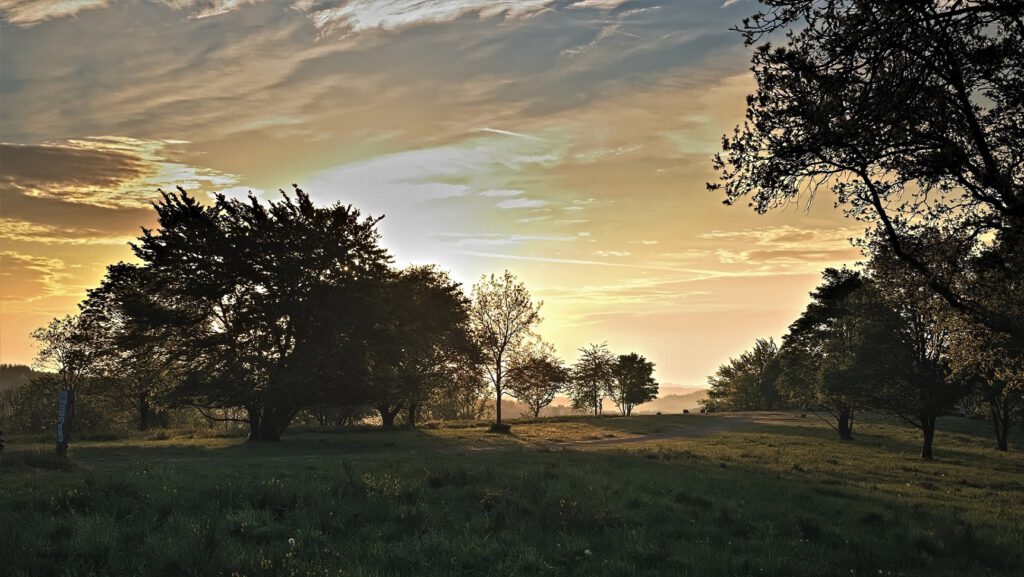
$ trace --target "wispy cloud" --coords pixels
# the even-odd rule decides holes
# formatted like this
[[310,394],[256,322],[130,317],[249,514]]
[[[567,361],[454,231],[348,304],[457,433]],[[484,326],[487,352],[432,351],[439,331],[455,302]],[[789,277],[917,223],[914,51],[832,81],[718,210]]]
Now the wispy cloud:
[[488,246],[517,246],[533,242],[572,242],[578,240],[577,236],[555,235],[533,235],[490,233],[479,234],[459,233],[436,234],[435,237],[459,246],[473,245]]
[[498,202],[495,206],[501,209],[539,208],[545,205],[546,201],[538,199],[518,198]]
[[0,153],[4,158],[5,172],[0,178],[0,185],[7,193],[110,208],[132,208],[143,207],[156,197],[156,189],[162,186],[177,185],[196,191],[209,191],[236,184],[236,176],[171,160],[172,150],[181,141],[157,141],[120,137],[97,137],[40,145],[0,144]]
[[3,15],[4,20],[12,24],[23,25],[31,25],[52,19],[73,16],[82,11],[103,8],[108,4],[107,0],[0,0],[0,11]]
[[0,217],[0,240],[36,243],[44,243],[48,245],[125,245],[135,237],[114,234],[106,230],[91,228],[59,227],[54,225],[41,224],[19,219]]

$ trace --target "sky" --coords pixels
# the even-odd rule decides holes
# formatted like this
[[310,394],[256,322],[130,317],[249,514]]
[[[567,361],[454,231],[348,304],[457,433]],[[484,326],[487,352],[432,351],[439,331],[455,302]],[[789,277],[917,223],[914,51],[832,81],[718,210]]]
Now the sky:
[[0,0],[0,363],[28,363],[35,353],[29,331],[72,311],[110,263],[133,258],[128,243],[153,222],[156,189],[180,186],[205,199],[214,192],[271,199],[296,182],[319,203],[349,202],[371,216],[385,215],[379,230],[397,265],[437,263],[468,288],[484,274],[512,270],[543,303],[540,333],[571,363],[582,345],[606,342],[615,353],[639,352],[655,363],[660,382],[700,387],[717,367],[761,337],[780,337],[804,308],[823,268],[858,260],[850,241],[863,227],[842,217],[829,201],[799,203],[762,216],[743,206],[723,206],[720,194],[705,190],[722,136],[743,120],[746,95],[754,90],[748,50],[731,27],[759,8],[752,0],[91,0]]

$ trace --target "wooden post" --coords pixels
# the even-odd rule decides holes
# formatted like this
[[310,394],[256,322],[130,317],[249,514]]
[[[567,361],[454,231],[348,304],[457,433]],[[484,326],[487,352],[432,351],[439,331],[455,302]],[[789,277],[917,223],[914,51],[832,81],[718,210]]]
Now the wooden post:
[[72,417],[74,409],[74,391],[70,390],[61,390],[58,396],[58,411],[56,452],[58,456],[66,457],[70,438]]

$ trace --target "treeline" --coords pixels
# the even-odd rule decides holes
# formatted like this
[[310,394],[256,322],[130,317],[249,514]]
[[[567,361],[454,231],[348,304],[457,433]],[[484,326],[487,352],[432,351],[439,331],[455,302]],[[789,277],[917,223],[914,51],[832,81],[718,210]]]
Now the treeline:
[[1024,353],[1019,328],[1024,325],[1024,261],[1019,233],[1000,234],[978,251],[972,239],[930,233],[918,241],[928,242],[929,266],[955,279],[957,290],[1001,313],[998,322],[952,306],[920,275],[900,261],[885,242],[872,241],[864,244],[867,261],[860,269],[827,269],[805,312],[791,324],[779,347],[772,339],[756,341],[752,349],[722,365],[709,379],[708,410],[766,410],[797,407],[822,413],[841,439],[853,440],[855,416],[864,411],[895,415],[923,431],[922,458],[932,459],[937,417],[954,413],[986,416],[992,424],[998,449],[1008,450],[1009,430],[1024,421]]
[[350,205],[315,206],[299,188],[275,202],[263,203],[252,197],[246,202],[218,195],[212,204],[203,204],[179,188],[154,204],[159,227],[144,232],[132,246],[139,263],[111,265],[100,285],[88,292],[78,314],[57,319],[32,333],[41,345],[36,365],[46,370],[5,397],[4,426],[10,431],[43,431],[53,426],[57,391],[73,391],[75,430],[98,430],[132,422],[139,430],[197,419],[246,425],[251,439],[276,440],[294,421],[335,427],[376,415],[384,427],[415,426],[420,419],[481,419],[493,406],[497,429],[503,430],[500,398],[511,395],[537,415],[562,392],[572,397],[574,408],[600,413],[603,398],[612,398],[623,414],[657,395],[652,363],[636,353],[615,356],[603,344],[586,347],[576,363],[569,367],[537,333],[541,305],[512,273],[484,276],[467,296],[460,285],[433,265],[397,269],[380,242],[376,218],[364,217]]

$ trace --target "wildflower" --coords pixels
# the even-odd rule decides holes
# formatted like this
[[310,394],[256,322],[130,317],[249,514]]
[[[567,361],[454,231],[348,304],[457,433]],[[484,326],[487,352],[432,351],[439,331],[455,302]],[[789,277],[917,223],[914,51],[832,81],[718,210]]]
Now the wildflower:
[[294,547],[296,543],[296,540],[293,538],[289,538],[288,541],[289,546]]

